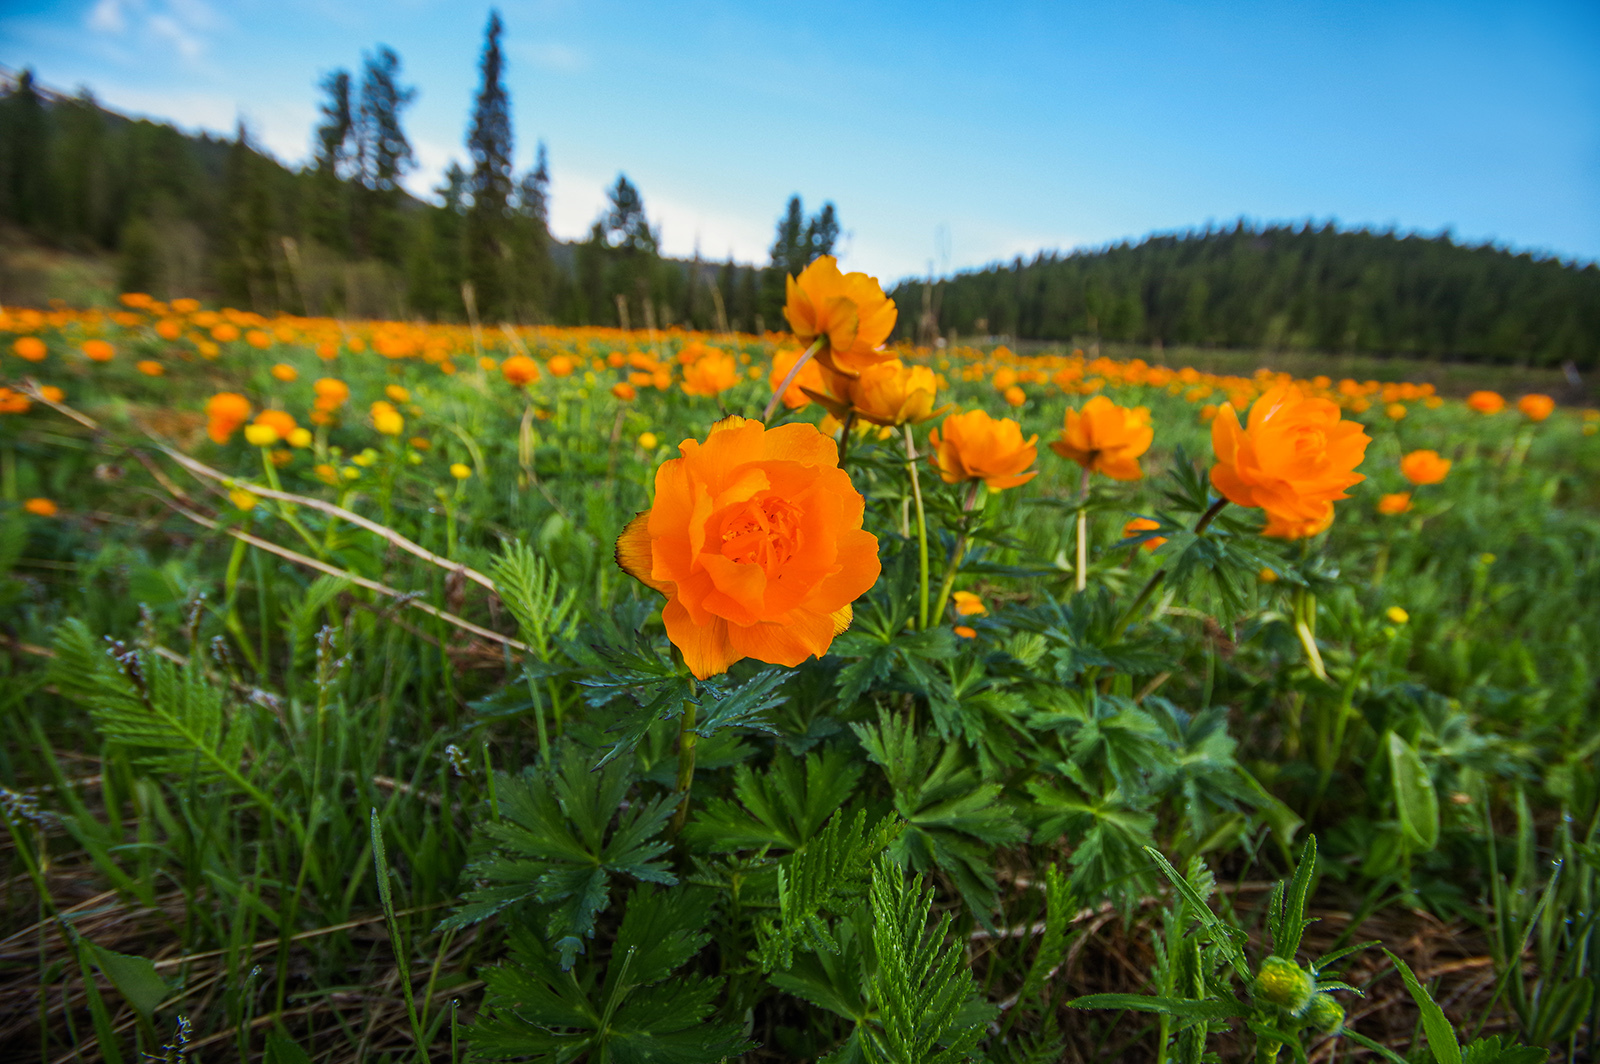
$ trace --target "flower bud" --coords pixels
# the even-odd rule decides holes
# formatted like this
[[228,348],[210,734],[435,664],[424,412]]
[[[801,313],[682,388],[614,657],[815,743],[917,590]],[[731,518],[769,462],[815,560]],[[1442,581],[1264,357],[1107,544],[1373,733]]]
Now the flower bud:
[[1306,1008],[1312,997],[1313,983],[1311,976],[1291,961],[1274,956],[1266,959],[1259,969],[1253,984],[1253,994],[1258,1002],[1269,1003],[1297,1016]]
[[1336,1033],[1342,1029],[1345,1017],[1345,1010],[1329,993],[1320,992],[1313,995],[1304,1015],[1305,1022],[1320,1032],[1331,1034]]

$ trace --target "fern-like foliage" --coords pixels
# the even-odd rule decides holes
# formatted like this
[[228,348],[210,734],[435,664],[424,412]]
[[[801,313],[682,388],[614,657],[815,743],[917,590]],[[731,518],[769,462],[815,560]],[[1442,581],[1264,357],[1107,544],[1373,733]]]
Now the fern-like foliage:
[[872,862],[891,845],[899,826],[887,819],[870,826],[864,809],[851,817],[837,813],[817,835],[784,860],[778,871],[778,919],[758,927],[758,959],[765,970],[791,967],[796,949],[839,953],[840,947],[827,917],[848,915],[859,908],[870,880]]
[[465,895],[463,907],[442,922],[441,928],[464,928],[519,902],[533,902],[545,908],[545,931],[560,958],[562,969],[569,969],[595,931],[595,916],[607,906],[613,876],[668,885],[678,882],[661,857],[671,846],[659,837],[673,811],[670,795],[623,805],[632,780],[630,763],[619,759],[594,772],[579,757],[569,757],[554,771],[531,770],[520,776],[499,776],[496,788],[500,817],[479,826],[490,850],[469,864],[464,875],[480,884]]
[[877,1022],[857,1026],[856,1038],[865,1059],[895,1064],[953,1064],[972,1059],[994,1009],[980,1000],[960,943],[948,940],[952,919],[947,913],[930,930],[929,919],[933,893],[918,876],[908,881],[902,869],[885,856],[874,867],[870,891],[873,942],[877,960],[869,995],[877,1010]]
[[501,599],[516,620],[523,641],[533,647],[541,660],[549,658],[554,639],[570,638],[576,600],[573,593],[562,594],[557,574],[522,541],[508,545],[490,567],[490,576]]
[[880,712],[878,725],[852,725],[869,759],[882,767],[893,791],[895,811],[907,825],[895,843],[894,856],[921,872],[937,865],[954,879],[975,918],[991,927],[996,895],[992,848],[1025,842],[1028,832],[1009,803],[1002,799],[1002,785],[984,781],[961,743],[945,743],[935,736],[918,736],[909,720]]
[[742,763],[735,770],[733,788],[736,801],[713,797],[683,832],[686,840],[707,852],[725,852],[769,848],[798,850],[817,835],[829,818],[849,802],[864,769],[841,748],[829,747],[806,756],[803,761],[780,749],[766,770],[759,773]]
[[711,914],[711,892],[689,888],[666,892],[642,885],[627,898],[620,928],[602,975],[598,963],[586,963],[574,971],[527,925],[512,928],[508,959],[482,973],[487,990],[482,1014],[468,1034],[478,1058],[565,1062],[581,1059],[628,1064],[713,1064],[753,1048],[735,1024],[711,1022],[722,980],[679,971],[710,939],[704,928]]

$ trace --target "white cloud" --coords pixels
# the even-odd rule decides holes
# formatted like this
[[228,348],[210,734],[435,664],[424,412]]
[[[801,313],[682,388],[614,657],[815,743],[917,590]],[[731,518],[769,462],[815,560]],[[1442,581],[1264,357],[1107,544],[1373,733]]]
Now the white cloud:
[[221,26],[221,18],[204,0],[97,0],[85,18],[86,28],[102,37],[115,39],[118,44],[135,45],[164,44],[183,59],[191,63],[200,59],[208,49],[208,35]]

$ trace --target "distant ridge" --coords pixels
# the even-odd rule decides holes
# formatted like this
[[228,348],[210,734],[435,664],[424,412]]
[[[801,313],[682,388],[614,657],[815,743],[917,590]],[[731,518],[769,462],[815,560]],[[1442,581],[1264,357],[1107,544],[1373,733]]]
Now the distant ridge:
[[1600,360],[1600,266],[1493,246],[1457,244],[1448,233],[1431,236],[1303,223],[1259,226],[1241,220],[1230,228],[1160,234],[1090,250],[1039,253],[1035,258],[960,272],[930,288],[920,280],[903,281],[893,292],[902,309],[901,335],[980,334],[1063,341],[1086,337],[1141,343],[1383,354],[1594,368]]

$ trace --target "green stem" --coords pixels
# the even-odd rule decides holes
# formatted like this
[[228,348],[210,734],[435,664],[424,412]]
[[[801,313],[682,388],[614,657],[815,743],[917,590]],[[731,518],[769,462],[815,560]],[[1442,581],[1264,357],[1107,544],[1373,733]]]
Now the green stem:
[[1314,675],[1323,680],[1327,680],[1327,674],[1316,642],[1314,629],[1316,605],[1316,598],[1306,588],[1296,589],[1294,600],[1294,625],[1297,636],[1306,654],[1308,666]]
[[[953,586],[966,552],[970,537],[967,531],[963,530],[959,536],[951,555],[935,606],[930,616],[930,623],[942,623],[943,616],[953,591]],[[982,481],[974,479],[964,504],[964,513],[970,514],[974,506]]]
[[839,446],[839,465],[842,469],[847,459],[849,451],[856,419],[856,412],[852,409],[846,416],[843,422]]
[[[695,730],[697,704],[691,699],[685,699],[680,720],[676,790],[680,797],[678,807],[671,821],[670,832],[675,837],[679,834],[686,821],[689,809],[698,735]],[[693,677],[689,679],[691,696],[695,689]]]
[[926,630],[929,623],[929,555],[927,539],[927,526],[923,499],[920,486],[913,432],[909,423],[902,426],[907,450],[907,464],[916,512],[919,555],[919,597],[918,630]]
[[1197,535],[1202,533],[1229,502],[1227,498],[1219,498],[1203,515],[1193,531]]
[[1154,573],[1134,601],[1115,624],[1110,637],[1114,641],[1120,637],[1129,625],[1151,598],[1166,576],[1166,570],[1163,568]]
[[1082,594],[1087,588],[1087,541],[1088,537],[1086,504],[1090,483],[1090,471],[1086,466],[1081,473],[1079,497],[1079,507],[1076,516],[1077,545],[1075,571],[1075,591]]

